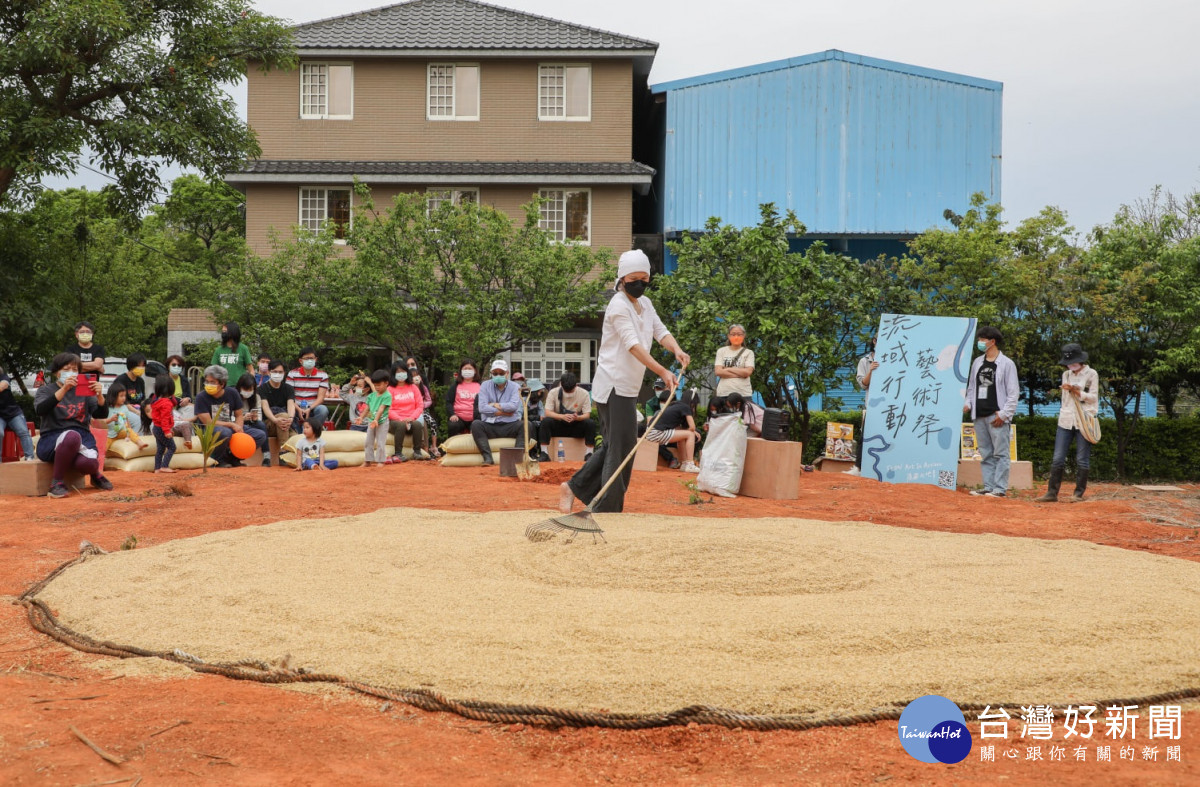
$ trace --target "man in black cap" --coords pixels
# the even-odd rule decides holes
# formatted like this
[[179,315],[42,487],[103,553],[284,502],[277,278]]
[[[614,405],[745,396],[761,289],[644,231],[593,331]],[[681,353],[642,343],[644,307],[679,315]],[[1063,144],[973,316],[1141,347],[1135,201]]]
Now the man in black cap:
[[1062,401],[1058,421],[1055,445],[1047,491],[1041,497],[1036,498],[1036,502],[1056,502],[1065,468],[1067,452],[1073,439],[1076,443],[1076,487],[1069,502],[1082,502],[1086,490],[1090,465],[1091,443],[1083,437],[1078,422],[1077,407],[1092,416],[1098,415],[1099,375],[1088,363],[1088,355],[1077,342],[1062,346],[1062,356],[1059,363],[1067,369],[1063,372],[1061,385]]

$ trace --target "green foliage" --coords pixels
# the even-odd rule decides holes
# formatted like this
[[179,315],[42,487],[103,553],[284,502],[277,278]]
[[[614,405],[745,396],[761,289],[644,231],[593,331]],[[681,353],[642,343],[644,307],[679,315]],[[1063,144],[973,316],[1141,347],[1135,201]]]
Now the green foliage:
[[159,187],[158,168],[165,163],[175,163],[213,176],[238,166],[261,152],[252,131],[239,119],[235,102],[221,86],[241,80],[252,63],[265,68],[294,66],[296,59],[289,31],[283,22],[256,12],[241,0],[173,0],[167,3],[138,0],[72,0],[68,2],[17,2],[0,5],[0,21],[4,46],[0,48],[0,201],[25,192],[44,175],[75,172],[77,155],[87,149],[93,161],[115,176],[119,183],[112,196],[126,214],[152,199]]
[[195,425],[195,434],[199,442],[203,459],[202,472],[207,473],[209,460],[216,449],[226,441],[217,431],[216,420],[211,420],[206,424],[201,424],[198,420]]
[[715,390],[712,362],[717,349],[725,344],[727,327],[734,322],[746,326],[746,346],[755,351],[755,369],[751,380],[754,390],[761,393],[767,406],[788,409],[802,439],[809,433],[808,398],[826,392],[852,364],[862,328],[868,321],[879,294],[862,265],[850,258],[831,252],[819,241],[802,253],[788,252],[789,236],[800,237],[807,231],[790,210],[783,218],[772,204],[763,204],[758,226],[740,229],[709,219],[703,234],[686,236],[669,246],[678,259],[678,269],[670,276],[657,278],[654,296],[659,312],[667,316],[671,332],[692,357],[694,371],[689,380]]
[[553,243],[538,226],[537,202],[525,206],[525,224],[516,226],[505,214],[489,206],[445,204],[429,215],[424,194],[400,194],[389,209],[377,209],[365,188],[359,186],[355,225],[347,240],[353,255],[335,243],[333,232],[301,233],[292,242],[275,238],[273,255],[236,264],[222,281],[212,304],[220,319],[238,320],[246,336],[255,336],[268,351],[292,358],[303,345],[378,348],[423,359],[430,380],[468,357],[484,363],[502,351],[570,327],[577,316],[596,311],[605,283],[613,276],[609,250]]

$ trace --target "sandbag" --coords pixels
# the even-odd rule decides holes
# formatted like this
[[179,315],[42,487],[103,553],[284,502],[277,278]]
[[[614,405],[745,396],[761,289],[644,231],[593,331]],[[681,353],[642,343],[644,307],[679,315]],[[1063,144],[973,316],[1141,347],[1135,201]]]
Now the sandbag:
[[745,462],[747,440],[745,425],[740,416],[730,415],[722,417],[715,417],[708,420],[709,429],[700,464],[701,469],[696,482],[699,489],[725,497],[735,497],[739,490]]
[[440,460],[440,464],[445,467],[477,467],[482,466],[483,462],[482,454],[474,453],[447,453],[447,455]]
[[[337,460],[339,464],[339,468],[350,467],[360,467],[364,465],[365,461],[365,452],[361,451],[357,452],[350,451],[342,452],[330,452],[327,447],[325,454],[325,460]],[[285,454],[281,454],[280,461],[290,467],[295,467],[297,456],[294,451]]]
[[[122,438],[108,441],[106,456],[124,459],[131,459],[139,457],[153,457],[156,452],[156,440],[151,434],[143,437],[146,448],[139,449],[135,443],[126,438]],[[174,437],[177,455],[182,454],[201,453],[199,437],[193,437],[192,448],[185,448],[183,439],[179,437]],[[198,463],[195,467],[201,467]]]
[[[140,456],[127,459],[112,456],[106,457],[106,468],[129,472],[151,472],[155,469],[154,455]],[[202,468],[202,453],[197,452],[193,453],[174,454],[169,466],[176,470],[194,470]],[[208,466],[212,467],[216,465],[216,461],[210,458]]]
[[[365,452],[367,433],[350,430],[327,430],[322,432],[321,439],[325,441],[326,453],[337,452]],[[292,434],[281,448],[281,452],[294,451],[295,444],[303,437],[299,434]],[[394,445],[394,436],[389,433],[387,439],[387,446]],[[406,445],[410,443],[406,435]]]
[[[478,455],[478,451],[473,438],[470,434],[460,434],[441,442],[440,447],[445,450],[447,454],[461,454],[466,455],[473,454]],[[496,456],[501,448],[510,448],[516,446],[516,438],[491,438],[489,442],[489,449]],[[529,445],[531,447],[535,444],[536,440],[531,437]]]

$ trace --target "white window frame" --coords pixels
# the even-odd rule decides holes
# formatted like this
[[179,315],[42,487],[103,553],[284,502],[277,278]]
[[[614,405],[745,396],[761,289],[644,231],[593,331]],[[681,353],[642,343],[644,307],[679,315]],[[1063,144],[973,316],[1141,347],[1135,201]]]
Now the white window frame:
[[[587,122],[591,121],[592,97],[592,71],[591,64],[571,63],[538,63],[537,82],[537,97],[538,117],[539,121],[558,122]],[[587,71],[588,79],[588,87],[587,112],[583,115],[567,115],[567,73],[568,69],[583,69]],[[546,110],[548,106],[543,96],[544,84],[544,79],[552,75],[545,72],[550,69],[562,69],[562,115],[547,114]]]
[[[352,232],[354,218],[353,214],[354,190],[352,186],[340,187],[333,187],[321,185],[312,186],[301,186],[298,190],[298,223],[304,232],[315,233],[320,230],[307,225],[305,214],[305,192],[322,192],[323,214],[319,221],[322,229],[329,220],[329,191],[347,191],[349,195],[349,211],[345,234]],[[340,245],[346,245],[346,238],[335,238],[334,243]]]
[[[518,367],[527,378],[539,377],[548,388],[552,388],[556,385],[567,363],[576,363],[579,368],[579,382],[591,384],[595,359],[595,341],[583,338],[550,338],[543,341],[525,342],[512,352],[511,361],[515,371]],[[568,342],[578,343],[581,349],[576,352],[567,352],[564,344]],[[548,370],[553,366],[559,373],[551,375]]]
[[[549,203],[543,202],[539,209],[539,227],[550,234],[552,241],[565,244],[585,246],[591,246],[593,231],[593,199],[592,188],[577,188],[561,187],[559,188],[540,188],[537,195],[550,201]],[[587,195],[587,240],[566,239],[566,211],[567,195],[572,193],[583,193]],[[554,202],[553,194],[562,194],[562,230],[561,234],[555,228],[546,226],[547,219],[546,212],[548,206]]]
[[[482,70],[479,63],[432,62],[427,65],[426,118],[430,121],[479,121],[481,114],[481,92]],[[451,115],[435,115],[432,111],[432,99],[434,68],[450,68],[454,70],[451,80]],[[475,115],[458,115],[458,84],[457,69],[465,67],[474,68],[476,72],[475,100],[476,111]]]
[[[448,200],[454,205],[460,205],[465,194],[473,194],[475,205],[480,203],[480,189],[476,187],[458,187],[444,188],[428,187],[426,191],[426,203],[427,214],[431,215],[439,207],[441,202]],[[434,196],[447,194],[450,196]]]
[[[300,119],[343,120],[353,120],[355,72],[354,74],[354,63],[346,61],[301,61],[300,66],[299,85]],[[351,72],[350,87],[350,113],[345,115],[332,115],[328,113],[329,103],[329,78],[328,69],[335,66],[340,67],[349,67]],[[325,113],[306,113],[305,91],[309,77],[308,73],[312,67],[325,67],[325,83],[326,91],[324,99],[325,107]]]

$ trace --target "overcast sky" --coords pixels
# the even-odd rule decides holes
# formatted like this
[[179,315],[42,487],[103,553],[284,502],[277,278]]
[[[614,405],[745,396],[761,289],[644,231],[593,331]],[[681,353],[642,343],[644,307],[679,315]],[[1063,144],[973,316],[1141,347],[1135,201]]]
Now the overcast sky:
[[[1180,195],[1200,188],[1200,44],[1200,3],[1183,0],[1009,0],[985,3],[972,0],[837,0],[823,3],[787,0],[504,0],[496,4],[659,42],[651,83],[833,49],[1001,81],[1004,85],[1002,198],[1009,221],[1016,222],[1050,204],[1064,208],[1080,231],[1110,219],[1119,206],[1145,196],[1157,183]],[[382,0],[256,0],[258,10],[300,23],[381,6]],[[73,182],[101,185],[99,178],[83,171]],[[244,90],[234,91],[244,105]]]

